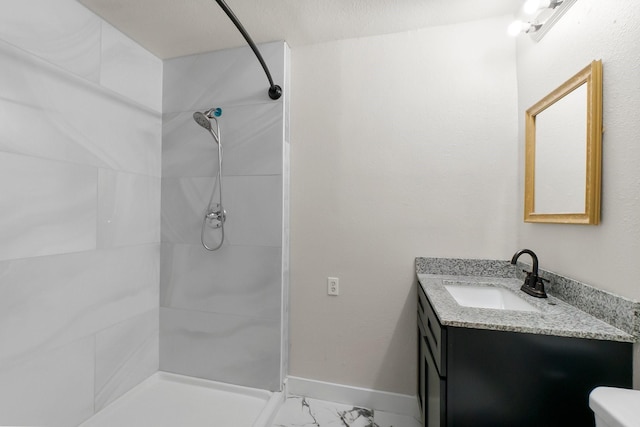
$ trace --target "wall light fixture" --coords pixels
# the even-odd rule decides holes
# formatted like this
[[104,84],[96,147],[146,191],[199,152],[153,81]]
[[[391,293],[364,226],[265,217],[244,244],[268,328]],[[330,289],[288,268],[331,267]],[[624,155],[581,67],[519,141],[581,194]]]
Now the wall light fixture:
[[538,31],[541,27],[541,24],[533,22],[525,22],[521,20],[514,20],[508,27],[507,31],[509,35],[514,37],[522,33],[530,33]]
[[523,5],[517,19],[509,25],[507,31],[509,35],[514,37],[522,33],[528,33],[535,41],[539,41],[571,6],[577,1],[575,0],[526,0]]
[[528,0],[524,3],[523,10],[525,14],[532,15],[541,10],[549,8],[554,9],[563,3],[563,0]]

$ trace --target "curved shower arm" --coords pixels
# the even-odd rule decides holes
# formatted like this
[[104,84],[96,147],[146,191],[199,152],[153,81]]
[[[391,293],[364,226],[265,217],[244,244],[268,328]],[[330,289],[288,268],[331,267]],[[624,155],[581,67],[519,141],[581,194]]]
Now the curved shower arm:
[[231,20],[247,42],[253,51],[261,65],[268,79],[270,87],[268,91],[269,96],[272,100],[276,100],[280,98],[282,94],[282,89],[279,85],[275,85],[270,72],[260,52],[250,36],[233,12],[225,2],[224,0],[215,0],[218,4]]

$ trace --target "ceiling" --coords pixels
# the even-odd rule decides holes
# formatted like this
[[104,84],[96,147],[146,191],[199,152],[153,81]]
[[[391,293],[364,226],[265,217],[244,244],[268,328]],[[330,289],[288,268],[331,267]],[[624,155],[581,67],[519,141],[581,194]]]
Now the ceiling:
[[[256,43],[285,39],[291,47],[334,40],[363,37],[418,29],[427,27],[475,20],[514,13],[523,0],[226,0],[229,5]],[[83,4],[158,57],[164,59],[240,46],[246,42],[214,0],[78,0]]]

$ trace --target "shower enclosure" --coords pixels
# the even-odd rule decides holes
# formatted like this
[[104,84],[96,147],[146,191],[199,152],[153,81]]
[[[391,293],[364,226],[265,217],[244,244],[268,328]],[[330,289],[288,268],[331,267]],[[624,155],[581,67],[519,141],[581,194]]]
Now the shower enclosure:
[[[288,79],[289,49],[283,41],[260,45],[260,49],[273,72],[275,81],[283,82],[283,97],[275,101],[266,96],[264,75],[250,49],[245,47],[164,61],[163,112],[160,304],[160,370],[168,372],[268,390],[280,390],[287,367],[288,237],[289,233],[288,198]],[[209,199],[218,200],[220,188],[224,190],[224,242],[218,250],[211,252],[201,246],[201,224],[207,213]],[[212,106],[221,107],[223,112],[218,119],[224,153],[224,161],[220,185],[215,185],[219,169],[217,146],[210,135],[194,122],[193,113],[209,110]]]
[[[158,369],[266,390],[279,390],[286,367],[288,248],[287,98],[269,99],[262,71],[248,47],[165,61],[159,59],[74,0],[34,1],[7,0],[0,15],[0,59],[3,66],[0,81],[0,186],[2,191],[0,225],[0,425],[77,426],[154,378],[169,379],[182,390],[183,383]],[[216,144],[192,119],[192,114],[215,105],[225,109],[220,123],[225,145],[224,204],[229,216],[226,241],[218,251],[208,252],[200,244],[200,227],[217,171]],[[284,42],[261,46],[278,82],[287,94],[288,51]]]

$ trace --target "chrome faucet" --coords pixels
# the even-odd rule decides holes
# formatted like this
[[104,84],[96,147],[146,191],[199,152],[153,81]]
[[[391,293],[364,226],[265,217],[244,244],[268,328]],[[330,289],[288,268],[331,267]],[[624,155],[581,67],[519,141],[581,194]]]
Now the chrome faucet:
[[523,270],[527,275],[521,288],[522,291],[532,296],[540,298],[546,298],[547,296],[545,291],[543,282],[548,280],[539,277],[538,272],[538,259],[535,253],[531,250],[527,249],[523,249],[514,254],[511,260],[511,264],[515,265],[519,257],[523,254],[529,254],[533,260],[532,271],[530,272]]

